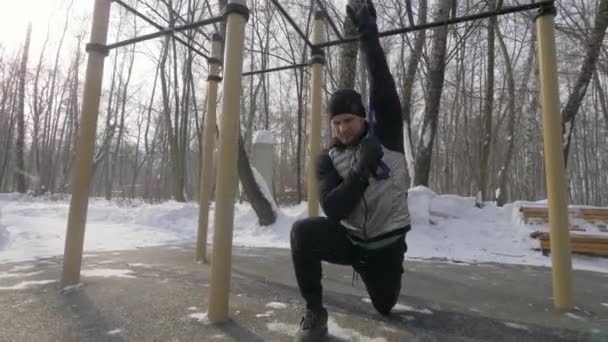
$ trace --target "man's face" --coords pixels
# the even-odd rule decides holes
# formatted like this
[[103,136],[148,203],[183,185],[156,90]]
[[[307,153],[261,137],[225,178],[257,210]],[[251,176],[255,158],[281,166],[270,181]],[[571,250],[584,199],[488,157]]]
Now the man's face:
[[346,145],[350,145],[360,137],[363,132],[364,128],[364,119],[359,116],[353,114],[347,113],[342,113],[332,117],[331,122],[332,135],[338,139],[342,144]]

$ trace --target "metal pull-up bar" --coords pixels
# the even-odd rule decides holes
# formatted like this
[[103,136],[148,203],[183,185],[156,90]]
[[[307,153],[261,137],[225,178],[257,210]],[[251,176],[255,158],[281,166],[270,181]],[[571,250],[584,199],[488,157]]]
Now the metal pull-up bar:
[[[112,0],[116,3],[120,5],[125,9],[146,22],[154,27],[159,30],[164,30],[165,28],[152,20],[131,6],[127,4],[121,0]],[[193,46],[181,38],[177,37],[172,33],[169,34],[179,42],[194,52],[198,54],[208,60],[209,56],[203,52]]]
[[[554,0],[548,0],[524,5],[505,7],[495,11],[486,12],[445,20],[424,24],[384,31],[379,33],[379,37],[383,37],[406,33],[443,26],[455,24],[482,19],[502,15],[526,11],[553,5]],[[348,37],[315,45],[315,47],[321,48],[355,42],[359,40],[359,35],[354,37]]]
[[286,70],[298,68],[307,67],[311,65],[308,63],[302,63],[300,64],[295,64],[284,66],[266,69],[260,70],[251,71],[243,73],[243,76],[248,76],[267,73]]
[[271,0],[271,1],[283,16],[292,26],[309,47],[313,45],[308,38],[306,34],[304,34],[300,28],[290,16],[286,10],[279,4],[278,0]]
[[[477,20],[502,15],[526,11],[551,6],[555,0],[549,0],[540,2],[516,6],[505,7],[495,11],[480,13],[456,18],[448,20],[440,21],[407,27],[388,30],[379,33],[379,37],[384,37],[438,27],[448,25]],[[321,0],[314,0],[320,9],[320,12],[325,14],[325,18],[339,39],[323,43],[311,43],[308,39],[295,23],[285,10],[278,2],[278,0],[271,0],[285,18],[294,28],[310,47],[317,48],[322,48],[355,42],[359,40],[360,36],[352,37],[342,38],[335,24],[327,14],[327,11]],[[311,64],[305,63],[303,64],[296,64],[267,69],[256,70],[243,73],[243,76],[249,76],[303,67]]]
[[161,30],[160,31],[145,35],[110,44],[106,46],[107,50],[125,46],[148,40],[186,30],[192,29],[203,26],[219,22],[225,18],[223,16],[215,17],[187,24]]

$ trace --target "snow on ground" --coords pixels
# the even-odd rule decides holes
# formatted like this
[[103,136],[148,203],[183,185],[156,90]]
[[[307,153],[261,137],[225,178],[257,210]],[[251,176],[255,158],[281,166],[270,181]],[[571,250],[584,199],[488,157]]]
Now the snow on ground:
[[[407,235],[408,251],[405,258],[416,259],[440,259],[467,263],[486,262],[550,266],[551,259],[532,249],[538,247],[538,242],[528,235],[535,230],[547,230],[546,225],[524,224],[519,211],[520,206],[540,203],[516,202],[501,208],[489,202],[481,209],[475,206],[475,198],[452,195],[438,195],[422,186],[410,190],[408,202],[412,218],[412,231]],[[130,250],[140,247],[192,243],[196,240],[198,205],[194,203],[180,203],[172,201],[160,204],[148,204],[138,201],[108,201],[94,197],[89,204],[84,250],[86,254],[102,251]],[[0,194],[0,262],[29,260],[63,254],[69,200],[25,196],[17,194]],[[266,227],[259,227],[256,215],[247,203],[236,203],[235,208],[233,243],[238,246],[289,248],[289,230],[295,220],[306,217],[307,207],[306,203],[290,207],[280,207],[276,224]],[[608,273],[608,259],[574,255],[573,260],[574,268]],[[212,203],[209,222],[212,226],[214,205]],[[210,228],[209,241],[212,241],[213,227]]]
[[25,289],[33,285],[41,285],[58,282],[56,281],[58,280],[51,279],[49,280],[25,281],[22,281],[16,285],[4,287],[5,286],[0,286],[0,290],[18,290]]
[[[386,339],[379,337],[369,337],[363,335],[358,331],[340,326],[336,320],[332,316],[328,316],[328,328],[330,335],[338,340],[366,342],[385,342]],[[298,326],[295,324],[289,324],[275,321],[266,324],[268,330],[294,336],[298,330]]]

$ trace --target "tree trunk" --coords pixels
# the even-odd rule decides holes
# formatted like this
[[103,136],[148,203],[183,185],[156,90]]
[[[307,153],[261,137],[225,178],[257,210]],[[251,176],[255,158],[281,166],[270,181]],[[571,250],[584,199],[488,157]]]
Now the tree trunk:
[[0,93],[0,114],[0,146],[3,146],[0,150],[0,192],[10,191],[5,188],[7,181],[6,173],[8,166],[8,162],[11,156],[11,152],[10,144],[14,141],[13,137],[14,121],[13,121],[15,114],[13,108],[14,108],[13,99],[16,92],[14,88],[14,79],[16,78],[15,65],[6,74],[6,78],[2,78],[2,87]]
[[[356,70],[357,64],[358,44],[354,41],[353,43],[343,44],[340,48],[339,84],[339,88],[343,89],[344,88],[354,89],[355,83],[356,73],[352,71]],[[356,29],[349,16],[346,14],[343,29],[343,36],[348,37],[355,36],[357,33]],[[360,8],[364,4],[365,0],[348,0],[348,5],[349,5],[356,9]]]
[[[415,160],[411,126],[412,110],[412,94],[416,75],[426,39],[426,30],[421,30],[416,33],[414,47],[410,55],[403,79],[401,90],[402,113],[404,122],[404,145],[406,158],[410,180],[410,186],[412,186],[415,175]],[[418,10],[418,25],[424,25],[427,21],[427,0],[420,0]],[[402,39],[402,47],[404,43]],[[408,0],[408,5],[410,5]]]
[[172,109],[170,103],[169,84],[167,78],[167,71],[166,64],[169,51],[170,38],[168,36],[165,40],[160,63],[160,74],[163,109],[163,114],[169,149],[171,168],[173,175],[172,183],[175,187],[173,192],[175,200],[179,202],[185,202],[184,189],[179,186],[184,184],[180,183],[177,176],[179,173],[178,164],[179,166],[179,149],[177,139],[174,130],[174,125],[177,126],[177,122],[172,123],[171,114]]
[[123,162],[122,157],[120,159],[124,133],[126,129],[125,124],[126,107],[128,94],[129,85],[131,78],[134,62],[135,50],[131,48],[128,69],[126,76],[126,80],[120,83],[124,83],[122,87],[122,93],[119,98],[120,108],[120,121],[118,124],[118,132],[115,144],[114,155],[118,162],[113,163],[110,167],[112,168],[110,183],[110,190],[116,182],[122,185],[122,179],[120,169]]
[[[503,206],[506,202],[506,185],[508,177],[510,173],[509,167],[511,162],[514,148],[516,116],[515,101],[515,84],[511,59],[505,43],[498,26],[496,24],[496,32],[507,70],[508,100],[508,128],[507,151],[504,159],[504,163],[500,169],[498,175],[499,185],[496,196],[496,201],[498,206]],[[531,47],[529,56],[533,56],[534,49]],[[524,75],[525,78],[528,75]]]
[[56,138],[53,131],[53,118],[56,117],[57,109],[61,106],[61,101],[57,101],[59,98],[56,93],[57,79],[60,74],[60,59],[66,34],[69,26],[70,12],[71,4],[66,12],[63,29],[55,54],[55,58],[50,83],[51,87],[47,99],[47,106],[43,124],[43,136],[42,143],[43,155],[41,169],[45,171],[41,173],[42,185],[45,191],[52,191],[53,176],[51,171],[56,161],[54,158],[54,144]]
[[61,185],[58,191],[64,193],[68,191],[69,178],[72,165],[73,151],[73,141],[76,141],[78,129],[79,99],[79,76],[82,52],[81,54],[81,45],[84,35],[80,34],[77,39],[76,51],[74,52],[73,75],[71,82],[69,97],[69,103],[67,113],[68,118],[67,140],[64,146],[63,155],[61,159],[62,169]]
[[594,72],[608,24],[608,0],[599,0],[595,22],[593,30],[588,38],[585,56],[574,87],[567,100],[566,105],[562,112],[562,126],[564,150],[564,161],[567,167],[569,149],[573,130],[574,130],[575,117],[585,96],[587,88],[593,73]]
[[240,133],[239,135],[238,156],[238,171],[240,180],[248,200],[252,206],[258,217],[260,225],[265,226],[270,225],[276,222],[276,214],[273,209],[269,199],[265,197],[256,181],[248,158],[246,153],[243,139]]
[[[487,36],[487,56],[486,91],[484,104],[483,123],[483,128],[481,138],[481,151],[480,149],[478,192],[481,196],[482,201],[486,201],[489,197],[487,192],[488,190],[487,178],[488,174],[488,165],[490,150],[492,139],[492,123],[494,96],[494,79],[495,57],[495,35],[494,30],[497,20],[494,15],[488,19]],[[496,0],[489,0],[489,10],[494,11],[496,7]]]
[[0,191],[4,191],[4,184],[8,183],[8,181],[5,177],[10,160],[11,151],[13,140],[13,135],[15,115],[15,110],[16,92],[13,92],[6,95],[8,104],[9,105],[5,106],[9,108],[8,113],[9,113],[8,124],[8,131],[6,135],[6,140],[2,141],[2,146],[5,151],[2,162],[0,166]]
[[[113,67],[114,65],[109,91],[105,128],[107,140],[103,139],[105,143],[101,146],[100,151],[103,157],[103,190],[105,199],[109,201],[112,197],[112,185],[111,181],[112,175],[112,156],[110,152],[111,141],[116,127],[115,108],[118,108],[115,102],[119,103],[118,95],[120,92],[120,83],[116,79],[119,73],[118,62],[119,53],[114,54]],[[117,32],[116,38],[118,41],[119,32]],[[115,91],[117,82],[118,84],[118,90]]]
[[[304,143],[304,138],[302,132],[305,131],[304,125],[305,117],[305,99],[306,89],[305,84],[306,74],[304,68],[294,69],[294,73],[296,86],[297,104],[297,114],[296,137],[295,145],[296,145],[295,161],[296,173],[296,197],[297,203],[301,202],[303,198],[302,183],[302,163],[304,159],[305,151],[302,147]],[[293,40],[287,40],[291,57],[293,63],[305,63],[308,57],[308,47],[299,41],[301,45],[295,46]],[[312,11],[309,11],[306,23],[305,32],[309,32],[312,16]],[[300,53],[298,57],[297,51]]]
[[17,192],[21,193],[25,193],[27,190],[25,175],[26,173],[24,159],[25,122],[25,114],[24,110],[25,96],[25,85],[27,73],[27,64],[28,60],[32,26],[30,22],[27,28],[26,38],[22,53],[19,80],[19,87],[17,115],[17,128],[16,157],[16,162],[15,179]]
[[39,142],[40,140],[40,126],[41,116],[44,110],[43,105],[43,90],[40,89],[40,76],[42,71],[44,58],[49,37],[48,32],[46,38],[42,46],[34,79],[33,90],[32,127],[33,125],[32,140],[32,154],[35,184],[33,187],[34,194],[38,195],[42,193],[41,165],[40,146]]
[[[443,26],[433,30],[433,44],[431,54],[427,87],[427,94],[425,106],[425,111],[420,138],[416,155],[415,185],[419,185],[428,186],[431,164],[434,137],[435,137],[445,74],[445,61],[448,27]],[[435,20],[439,21],[448,20],[452,3],[451,1],[443,1],[436,4],[435,15]]]
[[605,121],[606,129],[608,132],[608,104],[605,93],[597,73],[597,70],[594,74],[594,81],[596,86],[598,90],[598,94],[600,105],[601,110],[603,114]]

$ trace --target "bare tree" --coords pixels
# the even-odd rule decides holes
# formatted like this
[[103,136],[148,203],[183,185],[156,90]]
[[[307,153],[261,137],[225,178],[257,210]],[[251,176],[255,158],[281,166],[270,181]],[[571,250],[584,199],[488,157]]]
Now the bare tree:
[[[496,195],[495,193],[497,205],[502,207],[506,202],[506,185],[508,176],[507,175],[512,158],[514,146],[515,133],[516,113],[515,103],[516,99],[514,73],[513,71],[512,60],[510,56],[502,34],[496,22],[495,21],[496,36],[497,36],[505,64],[508,90],[508,100],[507,111],[508,115],[507,142],[507,150],[502,167],[501,166],[498,173],[499,185]],[[531,45],[528,61],[530,61],[534,53],[533,45]]]
[[258,184],[255,179],[249,160],[245,151],[242,136],[239,134],[238,155],[238,171],[240,179],[248,199],[257,215],[260,225],[264,226],[273,224],[276,220],[276,214],[270,202],[271,199],[265,197],[261,191]]
[[44,89],[41,89],[41,76],[46,49],[49,39],[49,34],[47,30],[47,35],[41,49],[41,51],[34,79],[32,99],[33,104],[32,109],[32,123],[33,127],[32,136],[32,156],[33,162],[32,162],[34,169],[33,171],[36,182],[34,186],[34,193],[39,194],[42,192],[42,183],[40,178],[41,170],[40,143],[40,130],[41,116],[45,110],[44,107],[44,97],[43,95]]
[[585,58],[582,64],[575,84],[570,94],[562,111],[562,125],[564,144],[564,160],[567,166],[568,158],[568,154],[574,129],[575,117],[581,105],[591,78],[595,69],[604,37],[608,26],[608,0],[599,0],[598,3],[594,27],[587,40]]
[[18,192],[23,193],[27,192],[27,186],[25,176],[26,173],[24,159],[25,121],[25,113],[24,109],[25,97],[25,86],[27,75],[27,66],[31,36],[32,26],[29,22],[27,29],[26,38],[22,52],[19,79],[19,89],[17,111],[17,127],[16,158],[16,164],[15,174],[16,188]]
[[16,62],[11,61],[7,63],[9,72],[5,73],[2,88],[2,95],[0,103],[0,118],[3,124],[0,127],[2,131],[2,135],[0,136],[2,145],[2,158],[0,161],[0,188],[3,191],[7,191],[7,185],[9,182],[9,178],[7,172],[11,158],[14,139],[14,129],[16,117],[16,111],[17,93],[19,92],[13,90],[13,84],[17,81],[19,76],[17,72],[18,67]]
[[[487,53],[486,90],[484,105],[483,122],[483,129],[480,142],[481,146],[479,162],[479,192],[482,200],[488,199],[487,190],[488,186],[487,182],[490,147],[492,140],[492,119],[494,99],[494,80],[495,58],[495,29],[497,21],[496,17],[493,16],[488,19],[487,34]],[[496,8],[496,0],[489,0],[489,11],[494,11]]]
[[[445,74],[445,60],[448,28],[446,25],[438,28],[434,29],[432,41],[433,47],[432,47],[428,81],[427,86],[427,95],[421,134],[416,155],[415,185],[421,185],[428,186],[431,167],[431,160],[436,129]],[[441,1],[436,4],[434,16],[436,21],[447,20],[449,17],[452,1]]]
[[[55,53],[55,57],[49,83],[49,88],[45,102],[45,107],[44,116],[42,122],[42,151],[41,170],[52,170],[56,160],[54,160],[54,146],[56,142],[56,131],[58,115],[61,105],[61,96],[64,94],[58,94],[58,84],[61,80],[60,69],[61,69],[60,62],[61,54],[69,26],[72,3],[70,3],[66,9],[62,32]],[[53,185],[54,181],[52,172],[40,172],[41,191],[54,191]],[[66,90],[64,88],[59,90]]]
[[[406,158],[408,166],[410,180],[410,184],[413,184],[415,172],[415,157],[413,151],[413,143],[411,126],[412,120],[412,96],[415,79],[426,39],[426,30],[421,30],[416,33],[414,47],[411,52],[403,77],[401,87],[401,91],[402,113],[404,121],[405,146]],[[419,0],[417,25],[424,25],[427,21],[427,0]],[[403,60],[404,41],[402,36],[401,50]],[[410,9],[407,13],[411,13],[411,1],[409,0],[406,3]]]
[[[355,85],[356,72],[354,72],[357,68],[358,43],[352,42],[354,43],[343,44],[340,48],[339,88],[348,88],[353,89]],[[343,29],[343,35],[347,37],[354,36],[357,34],[356,29],[349,16],[346,14]],[[365,2],[365,0],[348,0],[348,5],[356,9],[361,8]]]

